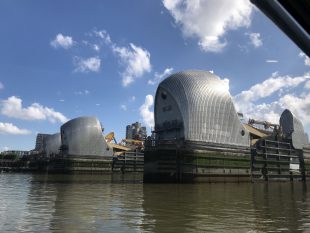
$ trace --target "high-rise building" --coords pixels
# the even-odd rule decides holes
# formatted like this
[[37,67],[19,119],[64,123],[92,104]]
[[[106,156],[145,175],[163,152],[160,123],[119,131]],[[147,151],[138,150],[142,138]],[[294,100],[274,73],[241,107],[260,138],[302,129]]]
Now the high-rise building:
[[146,126],[141,126],[141,123],[137,122],[134,123],[126,126],[126,139],[141,140],[145,140],[147,136]]

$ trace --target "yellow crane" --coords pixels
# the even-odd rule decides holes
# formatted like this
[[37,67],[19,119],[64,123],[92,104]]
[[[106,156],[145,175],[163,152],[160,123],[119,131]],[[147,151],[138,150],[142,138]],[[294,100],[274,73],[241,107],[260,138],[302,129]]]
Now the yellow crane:
[[127,145],[128,144],[129,144],[140,147],[142,148],[143,146],[143,142],[142,140],[128,139],[124,139],[121,141]]
[[111,142],[112,140],[116,143],[114,144],[117,144],[117,142],[115,138],[114,132],[109,132],[111,133],[108,133],[105,137],[106,142]]

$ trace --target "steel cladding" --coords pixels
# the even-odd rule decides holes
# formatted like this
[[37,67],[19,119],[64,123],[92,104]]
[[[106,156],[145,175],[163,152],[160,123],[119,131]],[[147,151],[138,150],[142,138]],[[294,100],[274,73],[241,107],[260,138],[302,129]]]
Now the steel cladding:
[[36,139],[35,149],[34,150],[40,153],[44,153],[45,152],[45,148],[46,138],[50,136],[50,134],[46,134],[38,133]]
[[191,70],[173,74],[160,83],[156,93],[155,102],[155,128],[158,139],[170,139],[177,138],[192,141],[196,141],[225,144],[226,145],[249,146],[249,133],[240,122],[231,97],[225,83],[217,76],[207,71]]
[[285,137],[290,138],[295,149],[302,149],[305,145],[309,143],[307,135],[305,134],[303,126],[300,120],[295,117],[290,110],[286,109],[281,115],[280,120],[280,125],[284,134]]
[[96,117],[80,117],[69,121],[61,126],[61,133],[62,147],[65,148],[67,155],[84,156],[103,156],[108,155],[112,156],[113,153],[106,143],[102,134],[102,129],[101,125],[99,121]]
[[46,136],[44,146],[45,146],[44,150],[47,156],[59,154],[60,151],[59,151],[61,144],[61,138],[60,133],[56,133],[56,134]]

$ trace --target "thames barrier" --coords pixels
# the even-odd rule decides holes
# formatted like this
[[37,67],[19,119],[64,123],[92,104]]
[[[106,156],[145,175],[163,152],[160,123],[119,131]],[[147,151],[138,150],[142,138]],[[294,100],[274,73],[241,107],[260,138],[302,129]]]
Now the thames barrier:
[[310,149],[308,135],[304,132],[303,123],[288,109],[284,109],[277,125],[260,119],[250,119],[246,123],[242,118],[243,114],[237,112],[231,95],[219,77],[207,71],[195,70],[189,70],[172,74],[159,84],[156,92],[154,108],[155,126],[151,136],[147,137],[145,127],[140,127],[138,122],[126,128],[140,130],[143,135],[135,138],[130,134],[132,138],[127,138],[123,144],[117,143],[112,132],[104,136],[103,126],[95,116],[84,116],[70,120],[61,126],[59,132],[52,134],[38,134],[35,148],[22,157],[17,158],[8,154],[1,154],[0,169],[4,171],[22,171],[58,173],[114,173],[143,172],[143,182],[250,182],[276,180],[281,181],[305,181],[310,175]]

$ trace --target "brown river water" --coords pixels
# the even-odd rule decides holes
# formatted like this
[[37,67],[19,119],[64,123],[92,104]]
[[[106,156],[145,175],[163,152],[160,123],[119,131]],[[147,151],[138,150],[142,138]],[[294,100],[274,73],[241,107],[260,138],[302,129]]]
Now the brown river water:
[[31,174],[15,174],[1,173],[0,178],[0,232],[128,232],[247,232],[310,232],[310,184],[296,183],[229,183],[174,184],[143,184],[141,174],[109,175],[53,175]]

